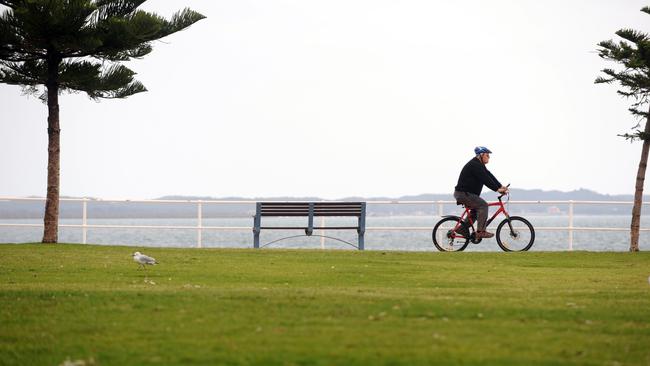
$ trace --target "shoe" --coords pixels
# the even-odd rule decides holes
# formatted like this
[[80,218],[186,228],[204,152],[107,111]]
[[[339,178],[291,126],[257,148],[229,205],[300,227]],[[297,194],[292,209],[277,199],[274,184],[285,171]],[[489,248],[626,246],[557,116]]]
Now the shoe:
[[488,238],[492,238],[494,235],[495,234],[485,231],[477,231],[476,234],[476,238],[479,239]]

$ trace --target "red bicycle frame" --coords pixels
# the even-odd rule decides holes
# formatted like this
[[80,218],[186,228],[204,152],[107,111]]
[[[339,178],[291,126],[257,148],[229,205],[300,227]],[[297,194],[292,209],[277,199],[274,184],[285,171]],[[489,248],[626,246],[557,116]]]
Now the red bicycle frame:
[[[499,196],[497,202],[488,203],[488,207],[496,206],[500,207],[494,213],[486,222],[486,227],[490,225],[493,220],[500,214],[503,213],[508,220],[509,227],[511,224],[509,220],[510,216],[506,209],[504,204],[501,198],[505,195],[503,194]],[[474,221],[470,213],[472,209],[465,206],[465,210],[464,211],[453,230],[453,237],[455,238],[459,237],[464,238],[466,237],[457,233],[457,231],[463,223],[465,219],[468,219],[470,227],[474,225]],[[512,227],[509,228],[512,230]]]

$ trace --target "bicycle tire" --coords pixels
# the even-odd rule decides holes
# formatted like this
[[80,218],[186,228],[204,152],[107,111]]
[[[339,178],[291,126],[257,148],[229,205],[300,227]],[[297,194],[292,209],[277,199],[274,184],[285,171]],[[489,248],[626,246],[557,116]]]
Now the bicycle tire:
[[[432,238],[434,246],[440,251],[445,252],[463,251],[469,245],[469,238],[461,237],[452,238],[451,235],[453,228],[457,226],[460,218],[456,216],[449,216],[451,217],[446,217],[437,222],[432,231]],[[461,225],[466,226],[462,222]]]
[[514,232],[511,231],[509,225],[507,225],[508,219],[503,220],[499,225],[496,232],[496,239],[499,246],[502,250],[507,252],[528,251],[533,245],[535,238],[535,232],[531,223],[523,217],[511,216],[509,220],[514,228]]

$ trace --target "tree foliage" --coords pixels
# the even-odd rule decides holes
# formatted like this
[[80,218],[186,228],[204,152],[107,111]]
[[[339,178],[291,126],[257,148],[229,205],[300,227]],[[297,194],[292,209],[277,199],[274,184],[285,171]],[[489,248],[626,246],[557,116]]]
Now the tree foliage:
[[[122,98],[147,90],[144,86],[134,78],[135,73],[119,62],[143,57],[152,51],[151,42],[183,29],[205,17],[189,8],[174,14],[170,20],[137,8],[147,0],[0,0],[0,4],[8,7],[0,16],[0,82],[22,86],[27,93],[39,93],[39,86],[54,82],[58,84],[59,91],[84,92],[92,99],[105,98]],[[45,99],[47,93],[42,93],[40,98]]]
[[[627,133],[620,136],[630,140],[650,140],[650,135],[640,129],[641,123],[649,118],[648,108],[650,101],[650,37],[645,33],[631,29],[621,29],[615,33],[623,40],[617,42],[610,40],[603,41],[598,44],[599,56],[606,60],[618,62],[622,68],[618,70],[610,68],[603,69],[604,76],[600,76],[594,82],[598,84],[603,83],[609,84],[617,83],[623,88],[616,92],[626,98],[630,98],[634,100],[629,110],[638,120],[638,124],[632,128],[636,131],[631,134]],[[645,7],[640,10],[645,13],[650,14],[650,7]]]

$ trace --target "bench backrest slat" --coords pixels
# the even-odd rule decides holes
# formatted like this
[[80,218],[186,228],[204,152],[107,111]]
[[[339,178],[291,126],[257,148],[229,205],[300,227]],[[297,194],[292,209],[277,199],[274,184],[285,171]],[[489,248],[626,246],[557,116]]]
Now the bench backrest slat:
[[[362,202],[313,202],[313,208],[314,216],[349,216],[360,217],[362,213]],[[261,216],[309,216],[309,202],[260,202],[260,212]]]

